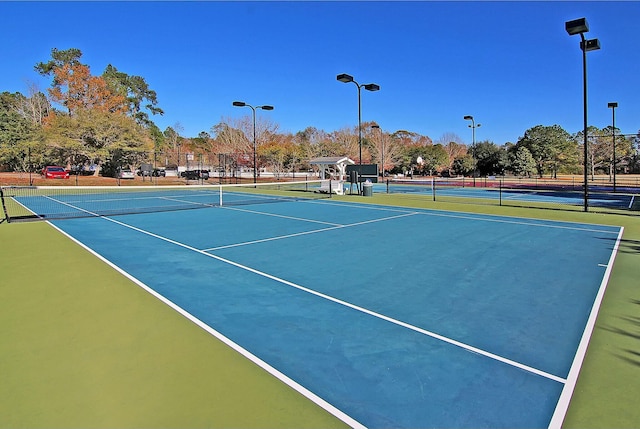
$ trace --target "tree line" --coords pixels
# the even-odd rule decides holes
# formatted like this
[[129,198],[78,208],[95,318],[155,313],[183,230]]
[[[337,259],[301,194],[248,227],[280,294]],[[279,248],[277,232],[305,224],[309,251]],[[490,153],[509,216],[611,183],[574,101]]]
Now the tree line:
[[[0,168],[11,171],[37,171],[46,165],[56,164],[76,169],[93,167],[94,174],[111,174],[122,165],[135,168],[142,163],[151,163],[160,167],[176,167],[192,160],[206,160],[206,166],[242,167],[253,168],[253,123],[251,117],[223,118],[208,130],[191,137],[184,136],[180,123],[161,131],[152,118],[165,112],[159,107],[158,97],[143,77],[130,75],[109,64],[100,75],[93,75],[88,64],[81,63],[82,53],[79,49],[60,50],[53,48],[49,61],[37,63],[34,68],[37,73],[51,78],[51,87],[44,93],[31,84],[27,94],[0,92]],[[447,133],[436,139],[406,130],[384,132],[375,122],[364,122],[362,126],[362,163],[379,165],[385,173],[397,174],[485,176],[511,174],[519,176],[575,174],[583,172],[583,131],[571,134],[558,125],[539,125],[525,131],[518,141],[499,145],[487,140],[467,147],[455,133]],[[278,125],[265,118],[259,118],[256,124],[258,169],[267,169],[277,175],[291,171],[309,170],[309,159],[324,156],[346,156],[359,161],[360,149],[357,126],[328,132],[311,126],[294,134],[279,132]],[[611,173],[613,168],[613,134],[616,134],[616,173],[640,173],[640,131],[634,136],[620,135],[620,130],[608,126],[604,128],[589,127],[587,167],[591,174]]]

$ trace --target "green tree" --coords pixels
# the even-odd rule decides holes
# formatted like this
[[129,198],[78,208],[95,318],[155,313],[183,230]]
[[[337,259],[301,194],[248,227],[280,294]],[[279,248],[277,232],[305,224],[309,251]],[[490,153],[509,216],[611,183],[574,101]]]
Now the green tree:
[[24,96],[19,93],[14,93],[4,92],[0,94],[0,164],[4,164],[12,170],[26,171],[28,167],[26,164],[27,160],[28,141],[33,131],[33,128],[27,119],[21,116],[18,112],[17,107],[20,101]]
[[474,174],[476,167],[476,162],[474,158],[470,152],[465,154],[454,159],[451,171],[453,175],[469,176]]
[[26,97],[18,92],[14,93],[2,92],[0,96],[0,164],[12,171],[38,171],[45,163],[55,163],[56,159],[52,158],[45,144],[41,124],[37,121],[41,118],[31,110],[29,106],[33,103],[37,104],[42,102],[40,97],[44,94],[38,93],[31,97]]
[[545,171],[549,170],[554,177],[563,166],[568,166],[576,160],[576,146],[574,141],[568,133],[563,128],[558,125],[546,126],[538,125],[525,131],[524,136],[519,139],[516,145],[526,147],[536,162],[536,169],[539,177],[542,177]]
[[[59,50],[56,48],[51,49],[51,59],[47,62],[41,62],[36,64],[34,68],[38,73],[44,76],[51,76],[56,68],[60,68],[66,65],[72,66],[81,65],[80,59],[82,56],[82,52],[76,48],[72,48],[65,50]],[[53,86],[58,84],[54,79]]]
[[165,149],[165,136],[155,123],[152,123],[147,127],[149,135],[153,141],[154,145],[154,152],[157,154],[161,152]]
[[516,149],[509,154],[509,168],[516,176],[529,177],[536,171],[536,163],[533,157],[527,148],[522,146],[514,148]]
[[484,141],[476,144],[472,154],[476,161],[477,174],[484,176],[503,174],[507,164],[507,154],[504,148],[499,147],[495,143],[488,141]]
[[422,159],[422,166],[423,172],[429,175],[433,175],[436,171],[439,172],[449,167],[449,158],[446,150],[440,143],[435,145],[429,145],[424,147]]
[[164,111],[158,107],[157,94],[155,91],[150,89],[148,84],[144,78],[140,76],[132,76],[118,70],[113,65],[109,64],[104,71],[102,76],[105,80],[113,92],[126,98],[128,105],[129,114],[141,125],[149,126],[152,122],[149,117],[149,112],[153,115],[159,114],[163,115]]
[[57,149],[69,163],[77,164],[78,159],[86,159],[98,166],[95,172],[96,176],[103,165],[113,168],[126,165],[134,166],[147,157],[149,152],[153,151],[153,143],[144,129],[137,124],[132,118],[119,114],[95,110],[80,110],[74,115],[55,115],[45,128],[45,135],[49,146]]

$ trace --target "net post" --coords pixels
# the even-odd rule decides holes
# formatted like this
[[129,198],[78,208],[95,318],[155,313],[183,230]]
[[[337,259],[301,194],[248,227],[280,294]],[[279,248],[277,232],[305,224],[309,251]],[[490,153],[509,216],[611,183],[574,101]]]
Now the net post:
[[435,179],[433,176],[431,179],[431,184],[433,199],[434,203],[436,200],[436,190]]
[[223,189],[222,185],[219,185],[219,206],[222,207],[223,205]]
[[329,181],[329,198],[332,198],[332,179],[330,176]]
[[3,189],[4,188],[0,187],[0,199],[5,217],[5,218],[0,221],[0,223],[7,221],[7,223],[10,223],[10,219],[6,208],[4,196]]
[[503,183],[503,179],[501,178],[499,182],[499,205],[502,206],[502,193]]

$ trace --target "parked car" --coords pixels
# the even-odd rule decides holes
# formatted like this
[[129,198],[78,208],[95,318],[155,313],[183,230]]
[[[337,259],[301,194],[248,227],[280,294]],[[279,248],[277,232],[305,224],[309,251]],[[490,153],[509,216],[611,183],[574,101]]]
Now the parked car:
[[128,168],[123,168],[119,170],[117,174],[117,178],[122,179],[134,179],[135,177],[134,173]]
[[62,167],[58,166],[46,166],[42,171],[42,176],[46,179],[52,178],[65,179],[69,179],[69,172]]
[[70,175],[89,176],[94,175],[94,170],[88,168],[84,168],[86,167],[82,165],[78,165],[76,166],[71,166],[71,170],[70,168],[69,173]]
[[207,170],[187,170],[189,171],[184,171],[180,173],[180,175],[188,180],[197,180],[202,179],[207,180],[209,177],[209,171]]
[[149,171],[147,170],[137,170],[136,174],[139,176],[144,176],[149,177],[147,176],[161,177],[165,177],[166,173],[164,169],[154,168],[154,169]]

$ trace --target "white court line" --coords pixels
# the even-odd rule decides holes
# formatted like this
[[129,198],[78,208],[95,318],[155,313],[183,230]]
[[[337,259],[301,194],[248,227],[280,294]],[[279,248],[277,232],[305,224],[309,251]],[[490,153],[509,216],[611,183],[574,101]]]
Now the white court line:
[[607,265],[607,267],[594,302],[584,331],[579,344],[565,384],[562,391],[548,428],[561,428],[564,419],[568,410],[569,404],[576,385],[579,373],[586,354],[589,342],[593,332],[598,314],[608,283],[622,236],[625,228],[620,227],[616,242]]
[[[332,224],[336,226],[314,230],[296,233],[256,240],[255,240],[210,248],[201,249],[205,251],[212,251],[243,246],[260,243],[290,238],[298,236],[309,235],[332,230],[352,227],[365,224],[379,222],[404,217],[420,214],[415,212],[398,215],[365,221],[349,224],[342,225]],[[266,214],[261,212],[257,212],[249,211],[258,214]],[[297,220],[305,220],[298,218],[293,218]],[[309,222],[315,222],[317,221],[309,220]],[[280,217],[287,217],[285,216],[277,216]]]
[[[427,216],[431,216],[491,222],[550,228],[592,232],[599,232],[611,234],[617,234],[617,231],[595,229],[596,226],[609,227],[609,225],[603,225],[580,222],[547,220],[531,218],[513,217],[503,215],[485,214],[457,214],[448,211],[432,209],[408,208],[405,210],[395,208],[395,211],[406,212],[413,209],[415,213]],[[327,204],[342,206],[349,204],[349,206],[359,208],[371,210],[394,210],[392,206],[375,205],[333,202],[324,202],[324,200],[313,200],[306,203]],[[589,228],[579,227],[579,225],[589,225]]]
[[[68,206],[76,210],[86,212],[93,215],[100,216],[97,214],[83,209],[73,204],[76,203],[98,203],[124,201],[130,201],[132,198],[114,198],[102,199],[80,200],[76,200],[65,202],[50,196],[45,196],[43,197],[60,204]],[[177,197],[156,195],[156,196],[143,197],[133,198],[137,201],[144,200],[159,200],[174,201],[183,204],[187,204],[196,207],[216,207],[218,203],[208,203],[196,202],[182,199]],[[200,197],[206,195],[191,195]],[[127,211],[127,208],[123,209]]]
[[565,383],[565,379],[507,358],[501,356],[464,343],[418,327],[367,309],[331,296],[297,284],[230,260],[206,252],[193,247],[122,222],[108,217],[101,217],[104,219],[130,229],[195,252],[269,279],[349,308],[394,324],[414,331],[486,357],[520,369],[536,375],[541,376],[560,383]]
[[286,215],[277,214],[246,209],[241,208],[232,206],[221,206],[220,208],[228,210],[238,211],[269,216],[282,218],[292,220],[297,220],[307,222],[316,223],[334,226],[339,227],[343,225],[341,224],[335,223],[315,220],[311,219],[295,217]]
[[[336,407],[301,385],[272,366],[213,328],[184,309],[157,292],[86,245],[53,224],[47,221],[51,226],[76,243],[159,300],[234,350],[282,382],[354,429],[366,429],[366,426],[356,420]],[[135,229],[135,228],[109,218],[96,215],[98,217]],[[190,249],[196,251],[198,249]]]

